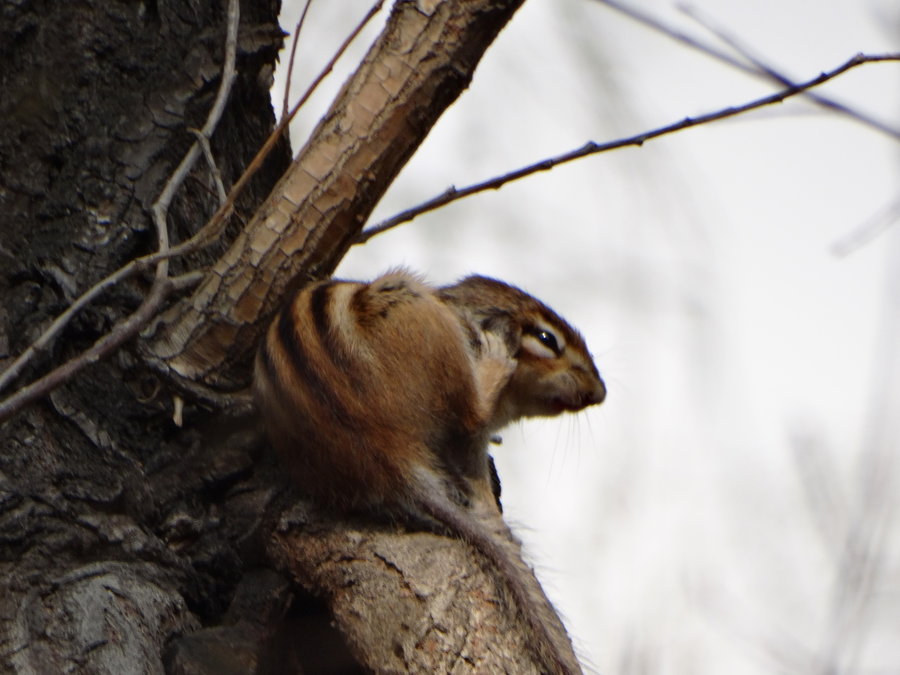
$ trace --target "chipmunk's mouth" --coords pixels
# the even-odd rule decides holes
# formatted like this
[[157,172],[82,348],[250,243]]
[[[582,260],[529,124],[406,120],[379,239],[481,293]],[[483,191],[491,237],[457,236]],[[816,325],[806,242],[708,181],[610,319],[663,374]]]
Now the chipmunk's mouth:
[[578,412],[592,405],[601,403],[605,398],[605,388],[597,392],[588,392],[568,397],[555,397],[549,402],[549,406],[555,415],[564,412]]
[[563,412],[576,412],[581,410],[585,406],[574,404],[570,401],[560,398],[555,398],[551,400],[550,405],[553,414],[559,414]]

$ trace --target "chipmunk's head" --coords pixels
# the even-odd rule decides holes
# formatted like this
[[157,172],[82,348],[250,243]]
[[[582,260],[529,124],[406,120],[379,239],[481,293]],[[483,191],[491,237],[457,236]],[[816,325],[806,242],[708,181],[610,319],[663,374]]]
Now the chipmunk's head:
[[480,329],[497,333],[504,338],[510,354],[519,365],[500,396],[491,426],[496,429],[523,417],[554,416],[566,411],[575,412],[604,401],[606,388],[582,336],[561,317],[541,302],[518,288],[487,277],[473,276],[442,290],[442,299],[464,310],[468,320],[477,324]]
[[565,412],[577,412],[589,406],[602,403],[606,395],[605,385],[586,347],[583,338],[559,317],[542,315],[525,317],[521,325],[521,343],[515,355],[518,366],[504,394],[515,413],[514,417],[541,416],[553,416]]

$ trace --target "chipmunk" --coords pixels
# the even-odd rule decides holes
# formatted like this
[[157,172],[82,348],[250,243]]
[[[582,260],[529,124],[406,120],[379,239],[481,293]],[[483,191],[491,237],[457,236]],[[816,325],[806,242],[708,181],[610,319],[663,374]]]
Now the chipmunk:
[[314,500],[341,511],[361,511],[434,519],[486,556],[496,567],[535,637],[535,654],[550,672],[581,673],[564,628],[519,555],[517,543],[503,522],[492,489],[487,446],[494,433],[508,423],[526,416],[551,416],[601,403],[607,391],[581,336],[546,305],[517,288],[489,278],[474,276],[438,289],[403,269],[390,272],[369,283],[330,280],[313,284],[298,292],[272,323],[260,347],[255,364],[254,391],[270,438],[298,486]]

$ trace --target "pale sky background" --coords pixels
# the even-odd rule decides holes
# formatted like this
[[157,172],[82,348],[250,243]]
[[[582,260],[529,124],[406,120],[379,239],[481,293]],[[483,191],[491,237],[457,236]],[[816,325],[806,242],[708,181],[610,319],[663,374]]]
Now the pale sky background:
[[[900,522],[895,517],[898,468],[890,463],[900,446],[900,341],[898,335],[900,232],[896,226],[846,257],[835,256],[831,246],[898,199],[898,142],[863,125],[797,101],[571,164],[451,205],[353,250],[339,269],[340,276],[366,279],[402,263],[443,284],[475,271],[516,283],[551,305],[584,333],[610,389],[606,404],[583,414],[513,426],[495,453],[503,480],[505,512],[525,544],[544,586],[564,617],[588,672],[757,675],[765,673],[900,672]],[[593,0],[528,0],[483,59],[470,88],[445,115],[378,208],[373,223],[455,186],[473,183],[593,141],[608,141],[766,95],[774,88],[640,26]],[[856,53],[900,52],[900,4],[895,0],[699,0],[692,5],[789,76],[801,81],[835,67]],[[363,0],[317,1],[310,12],[295,67],[295,97],[370,5]],[[819,89],[900,128],[900,63],[866,65]],[[371,31],[294,125],[296,149],[374,35]],[[870,584],[857,593],[841,575],[851,533],[876,551]],[[635,4],[710,42],[714,37],[667,0],[633,0]],[[283,27],[292,31],[302,2],[285,0]],[[873,461],[884,492],[865,476]],[[272,94],[280,111],[284,68]]]

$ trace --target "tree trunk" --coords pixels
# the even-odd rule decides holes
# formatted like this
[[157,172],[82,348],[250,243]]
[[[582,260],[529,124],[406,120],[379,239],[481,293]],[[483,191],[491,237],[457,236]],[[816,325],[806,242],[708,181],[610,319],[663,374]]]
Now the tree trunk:
[[[212,454],[219,441],[201,428],[175,430],[165,400],[152,396],[162,383],[142,369],[131,353],[123,351],[89,369],[0,428],[0,670],[18,672],[164,672],[163,655],[169,641],[223,615],[241,572],[240,536],[253,528],[221,520],[232,508],[223,496],[238,478],[253,471],[251,458],[236,449]],[[5,359],[20,353],[76,296],[111,271],[155,244],[148,211],[167,177],[194,139],[187,129],[201,125],[214,96],[222,68],[225,22],[225,4],[163,0],[149,3],[3,3],[0,21],[0,203],[0,348]],[[228,109],[212,142],[224,180],[232,183],[273,126],[267,83],[282,36],[276,20],[279,1],[244,2],[237,77]],[[147,285],[144,279],[116,288],[79,315],[49,353],[41,354],[21,383],[87,347],[140,302]],[[172,239],[185,237],[212,214],[216,200],[206,168],[198,165],[170,210]],[[238,209],[249,214],[288,164],[287,147],[281,147],[246,194]]]
[[[540,672],[514,608],[502,601],[502,586],[463,543],[431,533],[404,533],[374,522],[338,522],[296,500],[249,415],[231,418],[202,400],[188,400],[182,428],[172,422],[172,398],[190,381],[221,391],[245,385],[254,342],[285,291],[300,277],[331,272],[394,177],[447,106],[465,88],[483,52],[521,2],[399,2],[383,35],[290,169],[287,144],[279,144],[235,205],[237,216],[216,245],[171,264],[174,273],[206,269],[206,278],[192,295],[172,304],[151,335],[92,366],[0,428],[0,667],[13,672],[188,673],[418,671]],[[155,250],[150,208],[206,118],[222,73],[226,18],[225,2],[57,3],[5,3],[0,20],[0,228],[0,356],[9,364],[76,296],[131,259]],[[274,125],[267,87],[282,35],[276,23],[278,1],[241,2],[236,83],[211,144],[225,187],[234,183]],[[20,386],[90,345],[142,302],[150,277],[118,285],[78,315],[51,349],[41,354],[17,382]],[[218,207],[212,171],[200,161],[173,203],[168,220],[173,242],[190,238]],[[264,284],[263,300],[249,312],[226,282],[212,289],[211,278]],[[298,242],[299,232],[313,233],[286,263],[281,249],[261,250],[259,241]],[[384,95],[352,85],[368,77],[401,87]],[[274,239],[264,237],[278,213],[286,220]],[[409,72],[383,71],[422,58]],[[353,135],[341,122],[355,109]],[[241,338],[223,341],[223,324]]]

